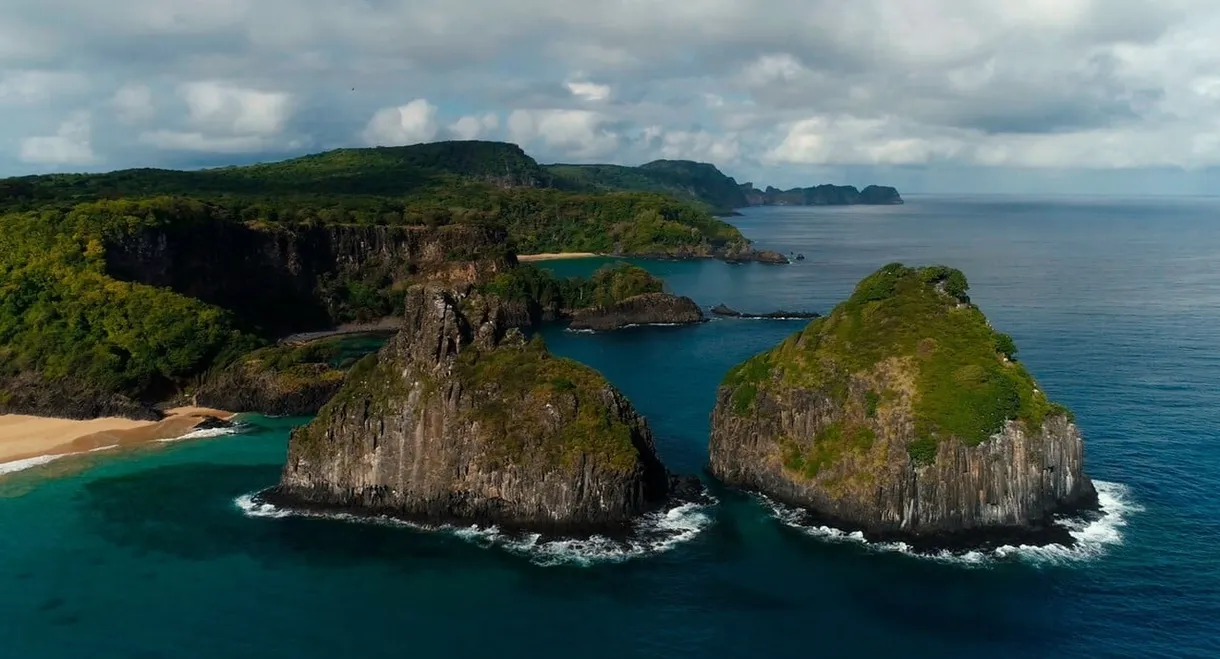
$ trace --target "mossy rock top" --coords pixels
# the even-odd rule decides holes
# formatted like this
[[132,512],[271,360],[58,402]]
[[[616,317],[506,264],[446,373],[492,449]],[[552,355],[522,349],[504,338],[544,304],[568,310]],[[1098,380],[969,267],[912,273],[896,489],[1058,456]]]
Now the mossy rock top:
[[[1031,432],[1037,432],[1048,414],[1071,414],[1066,409],[1048,400],[1027,370],[1015,360],[1016,347],[1010,337],[991,328],[983,313],[969,301],[967,280],[961,271],[943,266],[913,268],[894,262],[864,278],[846,301],[770,351],[754,357],[730,370],[722,385],[733,389],[731,412],[738,415],[751,415],[761,392],[780,394],[793,388],[817,391],[837,403],[847,404],[853,379],[884,371],[892,375],[863,396],[869,417],[900,387],[909,395],[917,439],[908,448],[918,463],[930,462],[937,443],[953,437],[971,446],[984,442],[1011,420],[1024,421]],[[902,364],[902,378],[896,377],[882,364]]]

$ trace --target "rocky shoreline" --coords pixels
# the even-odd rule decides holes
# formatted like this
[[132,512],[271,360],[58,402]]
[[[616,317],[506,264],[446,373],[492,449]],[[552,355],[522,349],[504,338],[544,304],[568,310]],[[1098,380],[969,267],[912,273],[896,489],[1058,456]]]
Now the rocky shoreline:
[[[614,521],[561,523],[533,521],[526,523],[507,521],[492,515],[458,516],[450,513],[451,509],[438,506],[437,510],[425,513],[412,513],[394,505],[338,502],[332,499],[324,492],[310,492],[276,485],[263,490],[250,497],[254,504],[269,504],[279,509],[317,515],[341,515],[364,519],[387,519],[427,528],[451,527],[464,528],[475,526],[481,528],[496,528],[509,535],[521,533],[538,534],[540,541],[579,539],[601,536],[618,541],[629,540],[635,533],[639,517]],[[688,505],[711,505],[716,503],[698,476],[669,474],[668,496],[640,510],[640,516],[659,511],[669,511]]]
[[783,513],[785,523],[798,528],[818,529],[827,528],[846,534],[859,533],[869,544],[901,543],[916,553],[932,554],[943,551],[958,554],[973,551],[986,551],[1004,547],[1060,545],[1066,547],[1073,547],[1078,541],[1061,522],[1068,519],[1096,517],[1099,513],[1096,500],[1087,500],[1059,507],[1035,522],[1027,525],[1011,525],[916,534],[900,531],[879,531],[844,518],[821,512],[791,498],[748,488],[736,487],[741,492],[757,497]]

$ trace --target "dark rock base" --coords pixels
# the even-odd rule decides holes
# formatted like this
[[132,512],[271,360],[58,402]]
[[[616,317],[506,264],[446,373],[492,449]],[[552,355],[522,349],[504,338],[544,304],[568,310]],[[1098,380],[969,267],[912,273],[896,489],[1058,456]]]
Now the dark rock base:
[[[427,514],[406,514],[399,508],[381,503],[377,492],[353,493],[351,497],[335,497],[328,491],[301,490],[277,485],[262,491],[252,497],[255,504],[271,504],[277,508],[321,515],[346,515],[363,519],[389,519],[426,527],[495,527],[508,534],[538,533],[542,541],[583,538],[601,536],[620,541],[629,540],[636,533],[635,520],[610,523],[580,524],[557,524],[547,521],[524,523],[517,521],[508,522],[491,515],[476,517],[462,517],[451,514],[449,502],[438,501]],[[675,508],[687,504],[708,505],[714,502],[697,476],[681,476],[669,475],[670,494],[647,509],[643,514]]]
[[719,485],[750,494],[797,512],[796,525],[806,527],[828,527],[847,533],[860,532],[869,543],[903,543],[917,553],[931,554],[946,551],[957,554],[973,551],[987,551],[1001,547],[1026,545],[1035,546],[1059,545],[1070,547],[1077,543],[1068,528],[1056,522],[1072,518],[1094,519],[1101,513],[1096,493],[1089,487],[1089,494],[1076,501],[1066,502],[1037,522],[1022,526],[1006,526],[919,533],[875,529],[858,523],[814,510],[801,503],[759,491],[732,487],[718,481]]

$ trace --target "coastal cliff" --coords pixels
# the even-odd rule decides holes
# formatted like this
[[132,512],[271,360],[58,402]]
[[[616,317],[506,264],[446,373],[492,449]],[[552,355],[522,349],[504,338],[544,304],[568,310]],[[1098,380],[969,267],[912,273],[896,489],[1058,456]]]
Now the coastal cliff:
[[940,266],[916,269],[892,263],[860,282],[851,298],[772,350],[735,367],[723,381],[712,416],[710,470],[721,480],[805,509],[823,523],[864,531],[871,538],[934,544],[967,544],[1001,538],[1071,541],[1063,531],[1051,525],[1053,514],[1096,505],[1096,492],[1084,472],[1082,440],[1068,410],[1050,401],[1015,358],[1016,348],[1009,337],[994,331],[966,295],[967,283],[961,272]]
[[450,285],[482,282],[517,264],[503,228],[472,225],[428,226],[376,226],[332,225],[290,229],[266,224],[213,221],[166,223],[120,237],[106,246],[106,272],[118,279],[169,288],[181,294],[223,307],[272,334],[329,326],[343,321],[366,320],[398,311],[387,293],[410,282],[434,281]]
[[637,295],[622,300],[609,305],[577,310],[572,316],[570,329],[602,331],[614,330],[633,325],[664,324],[680,325],[699,323],[707,320],[699,306],[688,297],[656,292]]
[[364,358],[349,374],[346,384],[311,423],[293,432],[281,483],[263,496],[274,503],[390,514],[435,522],[480,522],[555,531],[621,527],[638,515],[664,502],[671,490],[671,478],[656,456],[649,427],[619,392],[595,371],[572,361],[551,356],[538,338],[527,342],[519,332],[506,326],[503,307],[497,297],[416,285],[407,292],[404,328],[377,355]]

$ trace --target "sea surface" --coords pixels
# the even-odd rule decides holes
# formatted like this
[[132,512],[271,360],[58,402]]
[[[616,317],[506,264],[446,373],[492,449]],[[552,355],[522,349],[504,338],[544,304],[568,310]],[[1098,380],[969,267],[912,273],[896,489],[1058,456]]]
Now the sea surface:
[[[786,267],[713,262],[641,262],[674,290],[708,306],[722,302],[742,311],[829,310],[863,277],[888,262],[951,264],[968,274],[972,296],[997,328],[1014,336],[1022,359],[1052,397],[1074,408],[1085,437],[1087,471],[1101,485],[1106,511],[1100,521],[1074,523],[1077,545],[927,557],[820,529],[801,529],[762,499],[714,488],[719,504],[647,521],[657,536],[630,547],[506,538],[490,530],[435,530],[299,516],[251,505],[248,495],[276,482],[293,420],[248,416],[242,433],[57,460],[0,477],[0,658],[212,658],[649,657],[1220,657],[1220,198],[1133,199],[912,196],[904,207],[754,209],[733,220],[759,246],[807,257]],[[573,333],[554,326],[542,332],[553,350],[599,368],[650,418],[662,459],[674,470],[696,472],[705,464],[709,415],[718,383],[728,368],[800,329],[802,321],[716,320],[694,327],[643,327],[610,334]],[[588,273],[605,259],[548,263],[565,274]]]

